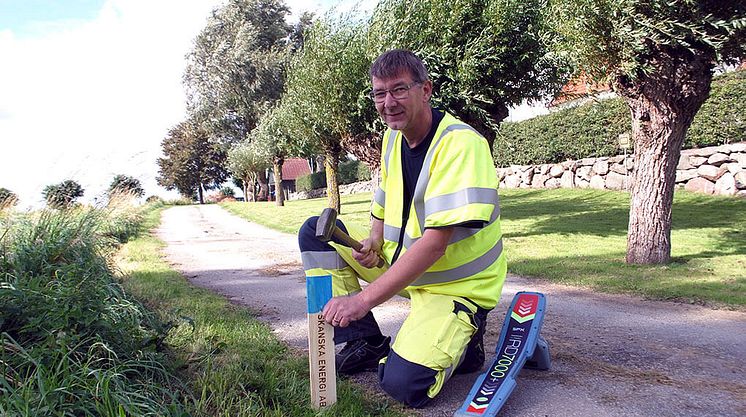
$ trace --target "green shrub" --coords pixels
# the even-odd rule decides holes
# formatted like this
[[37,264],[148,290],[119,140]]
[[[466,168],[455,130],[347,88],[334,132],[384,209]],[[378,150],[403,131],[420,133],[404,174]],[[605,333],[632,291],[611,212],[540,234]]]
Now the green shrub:
[[231,187],[225,186],[227,187],[222,187],[219,192],[222,196],[227,197],[235,197],[235,190]]
[[4,415],[182,415],[181,400],[170,398],[183,390],[166,366],[161,344],[166,336],[166,326],[123,291],[113,274],[111,260],[116,242],[110,235],[113,221],[106,217],[111,211],[88,209],[32,213],[4,219],[0,242],[0,411]]
[[365,164],[357,160],[351,160],[339,164],[338,171],[339,180],[340,184],[349,184],[361,181],[370,180],[371,176],[369,169]]
[[[495,140],[493,154],[496,164],[500,166],[552,163],[566,160],[615,155],[623,152],[618,146],[618,134],[631,131],[631,119],[628,108],[621,98],[613,98],[566,109],[520,122],[502,124]],[[722,75],[713,80],[710,96],[695,117],[685,139],[684,148],[711,146],[746,139],[746,94],[746,71],[738,71]]]
[[180,206],[187,205],[191,205],[195,204],[195,200],[185,197],[184,198],[183,196],[178,198],[165,201],[165,204],[168,205]]
[[612,155],[616,154],[618,149],[616,142],[619,134],[630,130],[630,123],[625,104],[619,99],[608,99],[556,112],[515,123],[502,123],[495,141],[493,155],[498,166],[536,164],[556,162],[571,159]]
[[713,80],[709,99],[705,101],[695,117],[687,133],[684,148],[702,147],[746,140],[746,71],[742,70],[721,75]]
[[312,190],[326,187],[326,176],[324,171],[322,171],[303,176],[296,179],[296,191],[301,191],[308,192]]

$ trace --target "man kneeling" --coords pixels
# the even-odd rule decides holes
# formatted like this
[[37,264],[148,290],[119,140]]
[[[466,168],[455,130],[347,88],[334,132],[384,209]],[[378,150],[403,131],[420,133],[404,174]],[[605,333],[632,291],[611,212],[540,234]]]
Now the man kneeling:
[[[377,57],[370,70],[372,86],[371,97],[379,114],[388,127],[383,139],[380,185],[373,198],[370,231],[337,220],[338,226],[364,245],[359,253],[337,241],[323,242],[316,238],[316,217],[308,219],[299,231],[299,244],[306,275],[332,275],[334,296],[323,309],[324,319],[335,327],[335,343],[347,343],[336,356],[338,373],[345,374],[377,370],[382,388],[395,399],[413,407],[420,407],[436,396],[453,373],[465,373],[480,370],[484,361],[483,337],[487,314],[498,302],[507,268],[503,251],[497,188],[499,183],[487,140],[472,128],[448,113],[431,107],[430,102],[433,87],[422,61],[409,50],[391,50]],[[407,294],[412,308],[393,344],[381,332],[371,309],[399,293]],[[379,255],[391,266],[377,267]],[[371,283],[361,291],[359,278]]]

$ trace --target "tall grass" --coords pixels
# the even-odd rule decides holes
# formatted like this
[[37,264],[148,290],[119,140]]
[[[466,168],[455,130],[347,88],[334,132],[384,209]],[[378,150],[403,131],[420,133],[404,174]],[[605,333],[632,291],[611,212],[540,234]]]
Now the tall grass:
[[70,416],[89,415],[112,416],[137,415],[170,416],[184,415],[185,389],[172,375],[162,344],[167,327],[125,293],[115,277],[111,256],[118,246],[136,233],[140,214],[136,208],[124,209],[110,205],[104,209],[81,208],[63,211],[53,210],[3,216],[0,245],[0,416]]

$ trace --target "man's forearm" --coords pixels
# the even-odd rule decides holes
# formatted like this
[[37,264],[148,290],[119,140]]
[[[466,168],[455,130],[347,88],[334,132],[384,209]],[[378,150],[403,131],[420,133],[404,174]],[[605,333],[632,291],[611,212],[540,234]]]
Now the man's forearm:
[[416,280],[444,254],[449,240],[453,231],[450,227],[445,229],[427,229],[422,237],[392,266],[382,275],[358,294],[368,310],[389,299]]
[[[382,220],[372,217],[371,220],[371,228],[369,238],[370,239],[381,244],[383,241],[383,234],[384,224]],[[375,248],[378,250],[379,248]]]

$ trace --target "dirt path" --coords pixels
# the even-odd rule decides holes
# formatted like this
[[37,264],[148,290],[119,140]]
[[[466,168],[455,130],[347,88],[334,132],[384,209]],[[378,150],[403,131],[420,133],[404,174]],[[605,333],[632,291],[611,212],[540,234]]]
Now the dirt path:
[[[552,370],[545,372],[523,370],[518,380],[518,385],[501,412],[500,416],[589,416],[746,416],[746,314],[672,303],[646,301],[638,298],[598,294],[589,291],[510,276],[504,288],[500,304],[489,316],[485,345],[487,351],[493,350],[507,309],[515,293],[524,290],[541,291],[547,296],[547,311],[542,332],[549,344],[553,361]],[[267,321],[279,337],[295,348],[306,349],[305,285],[295,236],[277,232],[235,217],[215,205],[174,207],[164,211],[158,236],[167,243],[165,254],[173,266],[197,285],[211,289],[258,313],[261,319]],[[412,410],[412,415],[449,416],[459,407],[477,374],[455,376],[446,386],[443,393],[426,410]],[[396,298],[374,309],[385,334],[395,334],[408,311],[407,299]],[[378,390],[374,374],[368,373],[354,379],[374,390]]]

